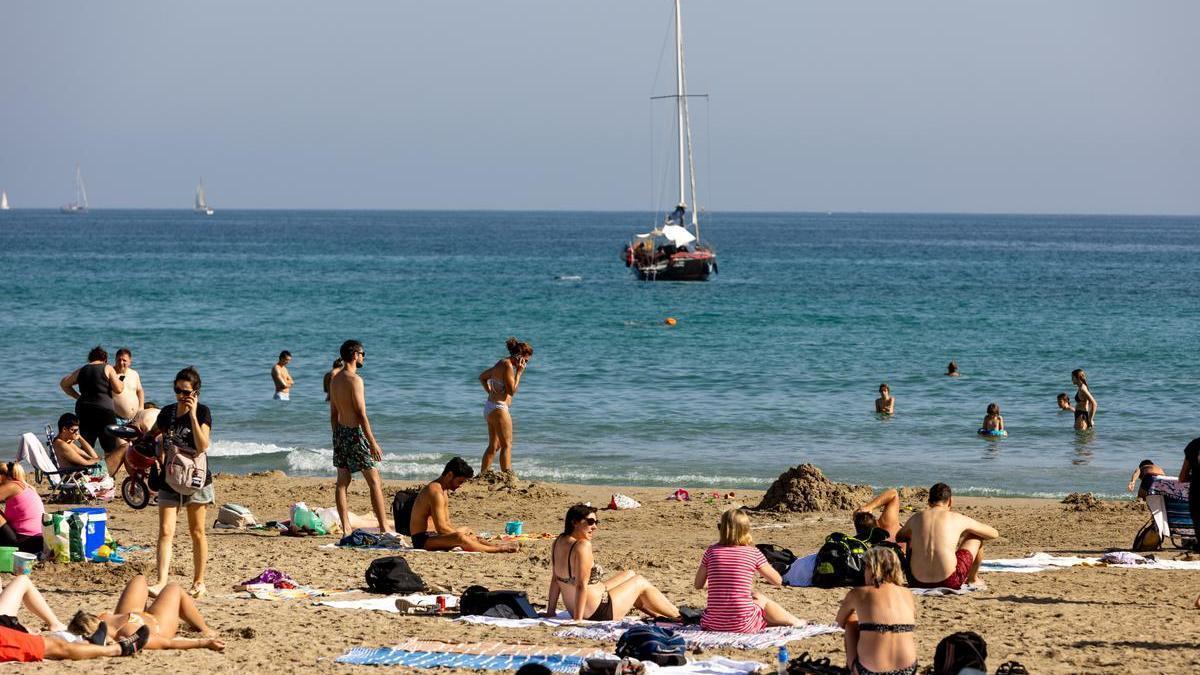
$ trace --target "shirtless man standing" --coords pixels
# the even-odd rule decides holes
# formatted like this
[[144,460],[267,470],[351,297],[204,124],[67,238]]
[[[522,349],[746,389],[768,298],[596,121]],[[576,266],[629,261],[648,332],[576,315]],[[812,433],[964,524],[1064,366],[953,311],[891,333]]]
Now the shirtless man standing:
[[367,418],[363,380],[356,370],[363,366],[365,352],[362,344],[355,340],[346,340],[339,349],[345,366],[330,380],[330,418],[333,437],[333,464],[337,471],[335,499],[343,533],[352,532],[348,504],[348,488],[354,472],[361,472],[369,487],[374,514],[378,522],[379,532],[391,532],[386,525],[384,500],[379,472],[375,464],[382,461],[383,454]]
[[[117,424],[128,424],[144,409],[145,397],[139,373],[131,367],[132,355],[130,349],[122,347],[116,353],[114,369],[124,386],[121,393],[112,395]],[[128,449],[129,443],[118,439],[116,449],[105,457],[108,473],[115,479],[122,466],[125,453]]]
[[475,475],[470,465],[460,457],[455,457],[447,463],[440,477],[423,488],[414,500],[410,522],[413,546],[418,549],[431,550],[449,550],[458,547],[470,552],[505,553],[516,552],[519,548],[514,541],[495,546],[485,543],[467,528],[456,528],[449,518],[448,496]]
[[909,519],[896,536],[897,542],[908,542],[911,572],[911,585],[920,588],[944,588],[959,589],[965,584],[975,584],[982,558],[981,549],[983,542],[998,538],[998,531],[969,517],[952,511],[952,489],[944,483],[937,483],[930,488],[927,509]]
[[275,388],[274,400],[286,401],[290,401],[290,390],[293,385],[293,380],[286,366],[290,363],[292,357],[289,351],[285,350],[280,353],[278,362],[273,366],[271,374],[274,382]]

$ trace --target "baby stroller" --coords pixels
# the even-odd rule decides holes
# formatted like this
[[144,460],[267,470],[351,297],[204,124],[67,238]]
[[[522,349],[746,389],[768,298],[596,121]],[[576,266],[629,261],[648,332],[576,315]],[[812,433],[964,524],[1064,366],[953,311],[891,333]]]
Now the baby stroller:
[[136,427],[125,425],[108,425],[105,430],[110,434],[129,443],[130,447],[125,454],[124,463],[128,474],[121,484],[121,494],[124,501],[132,508],[139,510],[146,507],[153,493],[151,486],[151,477],[158,463],[158,443],[154,437],[145,435]]

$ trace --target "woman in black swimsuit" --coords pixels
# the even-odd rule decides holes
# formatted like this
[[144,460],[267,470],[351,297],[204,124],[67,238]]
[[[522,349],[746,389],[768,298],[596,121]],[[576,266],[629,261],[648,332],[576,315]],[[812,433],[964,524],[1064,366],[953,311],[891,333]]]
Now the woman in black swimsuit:
[[552,574],[549,588],[546,617],[555,617],[560,594],[573,619],[582,620],[607,621],[622,618],[634,607],[650,616],[679,619],[679,610],[644,577],[628,569],[603,581],[601,568],[593,562],[592,539],[598,524],[595,507],[579,504],[569,508],[566,514],[563,533],[554,541],[551,551]]
[[[1074,397],[1075,404],[1074,408],[1076,417],[1075,430],[1085,430],[1093,428],[1097,407],[1096,400],[1090,391],[1087,380],[1087,375],[1083,369],[1075,369],[1071,374],[1073,384],[1078,387]],[[1085,424],[1081,427],[1081,421]]]
[[[88,363],[72,372],[60,381],[60,388],[75,401],[75,412],[79,419],[80,435],[90,446],[95,446],[98,440],[106,455],[117,449],[117,439],[105,431],[106,426],[116,423],[113,395],[124,392],[123,376],[118,376],[113,366],[108,364],[108,353],[100,346],[96,346],[88,353]],[[120,466],[120,457],[114,456],[108,468],[110,475]]]
[[842,602],[837,615],[837,623],[845,629],[846,660],[852,675],[915,675],[918,663],[913,633],[915,629],[915,603],[913,594],[905,585],[900,560],[890,548],[872,547],[865,555],[865,585],[849,591]]

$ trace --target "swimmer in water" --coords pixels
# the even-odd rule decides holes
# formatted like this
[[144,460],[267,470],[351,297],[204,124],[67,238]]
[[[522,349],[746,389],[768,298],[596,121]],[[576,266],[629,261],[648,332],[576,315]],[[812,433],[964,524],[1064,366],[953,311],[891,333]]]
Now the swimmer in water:
[[1073,412],[1074,410],[1070,402],[1068,395],[1064,392],[1057,395],[1057,404],[1060,410]]
[[951,377],[959,377],[960,373],[956,361],[950,361],[947,368],[946,376]]
[[1000,409],[997,403],[991,402],[987,407],[985,416],[979,433],[992,432],[1001,432],[1005,431],[1004,421],[1000,413]]
[[890,393],[890,387],[885,383],[881,383],[878,390],[880,395],[875,401],[875,413],[894,414],[895,399]]

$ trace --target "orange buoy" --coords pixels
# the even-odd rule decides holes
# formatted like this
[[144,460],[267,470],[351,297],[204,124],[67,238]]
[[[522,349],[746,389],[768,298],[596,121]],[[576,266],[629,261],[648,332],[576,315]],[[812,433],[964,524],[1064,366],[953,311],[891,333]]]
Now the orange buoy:
[[664,321],[665,324],[669,326],[674,326],[677,324],[677,320],[675,318],[671,317],[667,317]]

